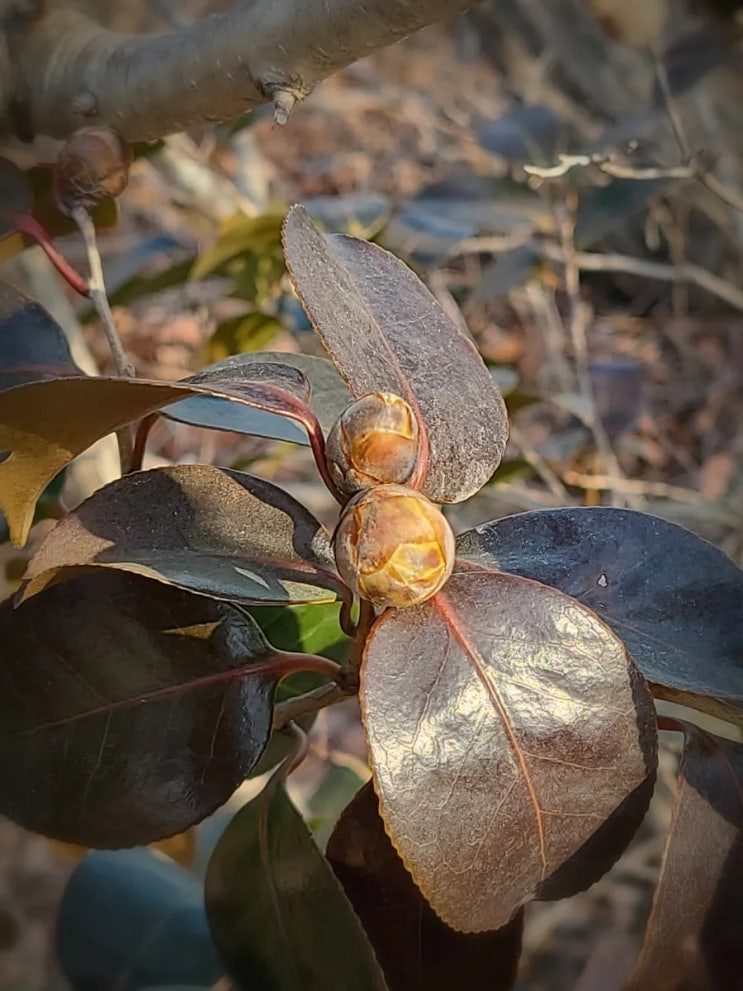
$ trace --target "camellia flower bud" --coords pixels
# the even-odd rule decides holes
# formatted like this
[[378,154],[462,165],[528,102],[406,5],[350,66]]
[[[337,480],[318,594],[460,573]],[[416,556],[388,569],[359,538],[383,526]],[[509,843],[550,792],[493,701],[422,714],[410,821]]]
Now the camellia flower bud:
[[413,473],[418,453],[418,425],[410,406],[401,398],[390,393],[376,392],[362,397],[347,408],[333,427],[327,439],[326,454],[331,477],[339,489],[346,494],[352,494],[379,484],[406,482]]
[[433,596],[440,590],[451,574],[455,556],[454,535],[442,512],[422,494],[400,485],[387,484],[373,487],[357,495],[346,506],[334,535],[334,552],[339,574],[352,591],[379,608],[390,607],[400,608],[420,604]]
[[89,209],[97,200],[119,196],[128,184],[128,172],[131,161],[131,149],[121,136],[111,128],[89,127],[79,129],[70,136],[59,152],[55,172],[55,193],[58,206],[64,212],[70,214],[74,208],[81,205]]

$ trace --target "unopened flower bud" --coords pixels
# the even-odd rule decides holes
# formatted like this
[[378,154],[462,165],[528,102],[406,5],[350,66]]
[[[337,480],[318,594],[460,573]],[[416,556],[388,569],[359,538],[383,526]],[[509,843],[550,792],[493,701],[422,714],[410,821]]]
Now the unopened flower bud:
[[332,478],[342,493],[351,494],[378,484],[394,483],[403,484],[410,478],[414,470],[418,453],[418,425],[410,406],[401,398],[390,393],[377,392],[361,397],[344,411],[329,434],[326,447],[327,461]]
[[126,189],[128,181],[128,171],[131,161],[131,150],[122,137],[113,129],[98,127],[81,128],[71,135],[59,152],[56,168],[55,190],[58,207],[68,215],[78,206],[89,208],[100,199],[116,197]]
[[453,533],[441,511],[422,494],[400,485],[388,484],[376,486],[358,494],[345,507],[334,536],[334,551],[339,574],[352,591],[379,608],[390,607],[402,608],[419,604],[430,598],[440,590],[451,574],[455,556],[455,543]]

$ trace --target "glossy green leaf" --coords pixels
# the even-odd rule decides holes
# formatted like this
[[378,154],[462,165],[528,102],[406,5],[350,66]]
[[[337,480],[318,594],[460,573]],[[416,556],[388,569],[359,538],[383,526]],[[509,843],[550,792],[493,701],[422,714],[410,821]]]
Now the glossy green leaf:
[[740,938],[743,903],[743,744],[717,738],[690,724],[681,724],[686,738],[679,773],[676,798],[650,917],[638,965],[625,991],[706,991],[738,988],[743,970],[743,945]]
[[404,263],[374,244],[343,235],[322,235],[301,206],[292,208],[283,227],[284,248],[292,280],[319,335],[355,398],[374,391],[388,391],[409,401],[429,444],[428,468],[423,490],[435,502],[458,502],[476,492],[492,474],[502,458],[507,436],[506,410],[497,387],[473,345],[454,324],[427,289]]
[[302,505],[273,484],[245,473],[203,465],[185,465],[132,473],[105,486],[67,515],[48,534],[30,560],[20,599],[27,599],[51,585],[88,567],[121,569],[211,597],[245,603],[261,602],[318,601],[333,599],[342,586],[336,574],[328,532]]
[[82,991],[115,987],[119,991],[138,991],[147,986],[162,988],[168,985],[198,983],[209,987],[223,976],[224,968],[212,941],[204,911],[202,885],[198,878],[169,860],[145,849],[92,852],[85,856],[67,884],[58,913],[56,936],[57,958],[66,977],[73,987]]
[[494,930],[507,923],[523,903],[538,894],[540,885],[568,860],[653,771],[656,758],[655,714],[651,695],[620,641],[586,607],[555,590],[511,575],[471,572],[453,575],[442,592],[423,606],[385,612],[375,623],[366,646],[361,672],[361,706],[381,812],[396,850],[435,911],[452,927],[467,932]]
[[510,923],[495,932],[481,933],[463,933],[450,929],[435,913],[423,897],[391,843],[378,810],[378,802],[372,784],[368,782],[340,816],[328,843],[327,857],[364,926],[385,974],[390,991],[448,991],[464,983],[468,991],[508,991],[514,984],[521,947],[523,912],[519,912]]
[[534,579],[560,589],[597,613],[624,642],[635,661],[658,695],[743,723],[743,572],[718,549],[682,527],[637,511],[599,507],[560,509],[523,513],[484,524],[457,537],[457,555],[478,564]]
[[37,499],[50,480],[79,454],[101,437],[172,402],[193,395],[217,395],[230,397],[231,401],[264,410],[278,411],[304,424],[308,418],[306,399],[310,389],[307,380],[298,370],[277,364],[254,364],[250,369],[216,376],[204,385],[196,377],[174,383],[103,377],[71,377],[31,382],[0,392],[0,452],[10,452],[10,456],[0,463],[0,508],[5,514],[14,544],[22,545],[27,537]]
[[181,832],[207,816],[227,800],[258,760],[269,737],[275,677],[251,673],[251,667],[280,658],[248,617],[228,606],[132,575],[103,571],[55,586],[14,610],[9,601],[0,606],[0,631],[5,657],[0,669],[0,812],[27,828],[66,841],[97,847],[115,847],[146,843]]
[[384,991],[385,983],[364,932],[332,870],[316,846],[305,822],[289,800],[279,771],[270,780],[263,792],[239,811],[221,836],[208,867],[205,888],[207,913],[213,937],[232,977],[241,988],[257,991],[307,991],[312,988],[363,991]]
[[[275,363],[295,369],[305,376],[310,386],[308,403],[326,434],[352,399],[351,395],[330,361],[326,359],[309,355],[278,352],[257,352],[236,355],[208,366],[199,373],[198,382],[205,385],[236,373],[250,376],[252,368],[259,365]],[[203,427],[237,432],[305,445],[309,443],[306,430],[295,422],[282,416],[259,409],[238,408],[228,400],[210,396],[197,396],[172,405],[163,410],[163,415],[171,419]]]
[[61,327],[42,306],[10,284],[0,281],[0,391],[28,382],[71,375],[79,376],[83,373],[74,362],[71,356],[67,339]]

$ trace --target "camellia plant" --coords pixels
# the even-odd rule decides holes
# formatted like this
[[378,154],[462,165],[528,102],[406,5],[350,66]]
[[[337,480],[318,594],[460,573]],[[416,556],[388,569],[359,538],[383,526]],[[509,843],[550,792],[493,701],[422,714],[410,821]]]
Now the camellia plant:
[[[644,948],[627,988],[675,987],[688,966],[684,945],[715,988],[735,957],[722,928],[709,921],[740,909],[740,890],[724,882],[742,866],[743,747],[704,729],[706,713],[743,726],[743,576],[723,553],[679,526],[639,512],[606,508],[571,508],[524,513],[480,525],[455,537],[442,506],[467,500],[492,478],[506,447],[508,418],[497,385],[475,349],[410,269],[385,250],[357,238],[322,233],[299,206],[284,222],[283,246],[293,285],[330,356],[239,354],[178,383],[83,375],[73,363],[60,330],[39,306],[5,284],[0,290],[0,503],[14,543],[25,543],[40,495],[73,458],[100,437],[138,422],[130,471],[61,518],[35,550],[18,593],[0,607],[0,813],[49,837],[97,848],[140,846],[188,830],[224,804],[247,777],[275,768],[263,790],[236,813],[212,851],[204,885],[208,920],[223,966],[240,988],[293,989],[509,988],[514,980],[526,903],[570,897],[602,877],[624,851],[645,816],[655,783],[659,723],[653,697],[702,713],[702,726],[661,716],[661,728],[685,733],[677,800]],[[203,426],[310,444],[322,479],[341,507],[332,535],[297,501],[271,482],[228,468],[195,464],[138,471],[150,426],[158,414]],[[307,746],[301,729],[321,707],[358,694],[372,777],[342,812],[322,853],[284,786]],[[321,652],[307,650],[306,619],[315,612]],[[109,986],[99,975],[77,986]]]

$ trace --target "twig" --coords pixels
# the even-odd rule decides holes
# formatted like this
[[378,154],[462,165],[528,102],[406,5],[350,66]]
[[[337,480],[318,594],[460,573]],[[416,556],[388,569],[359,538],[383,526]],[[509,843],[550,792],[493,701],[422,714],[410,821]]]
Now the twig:
[[322,685],[310,692],[276,704],[274,710],[272,729],[275,732],[295,720],[318,711],[325,707],[342,701],[355,693],[351,688],[343,688],[334,682]]
[[606,474],[587,474],[567,469],[562,475],[562,479],[566,484],[592,490],[619,491],[627,494],[653,498],[667,499],[699,506],[713,505],[719,518],[732,527],[740,527],[743,520],[743,514],[718,503],[712,503],[695,491],[667,483],[617,477]]
[[[618,272],[671,282],[690,282],[722,300],[732,307],[743,312],[743,292],[724,280],[695,264],[688,262],[678,266],[616,254],[607,254],[588,252],[576,252],[572,259],[581,271],[604,272]],[[543,241],[534,243],[531,247],[541,256],[564,264],[564,255],[558,246]]]
[[[120,340],[107,297],[100,254],[98,249],[94,222],[84,206],[77,206],[72,211],[72,216],[81,232],[85,245],[90,275],[88,282],[88,294],[100,319],[109,343],[117,373],[121,377],[129,378],[134,377],[135,371]],[[122,474],[126,474],[131,470],[133,453],[132,427],[124,426],[116,432]]]
[[[578,201],[577,193],[571,190],[566,192],[564,199],[556,204],[558,226],[561,240],[566,292],[569,307],[568,326],[573,346],[578,389],[591,412],[591,428],[602,464],[608,472],[619,477],[623,475],[609,438],[596,411],[591,375],[587,336],[587,308],[580,297],[580,267],[575,246],[575,235]],[[616,494],[612,492],[612,504],[617,505]]]
[[98,249],[94,223],[85,206],[77,206],[72,211],[72,215],[80,230],[84,240],[90,273],[88,285],[88,293],[99,317],[108,340],[118,375],[122,377],[134,377],[135,373],[134,367],[130,362],[119,337],[107,297],[100,254]]
[[512,423],[510,429],[510,438],[518,447],[525,461],[532,467],[555,497],[565,505],[571,502],[570,495],[561,480],[542,455],[526,442],[519,428]]

